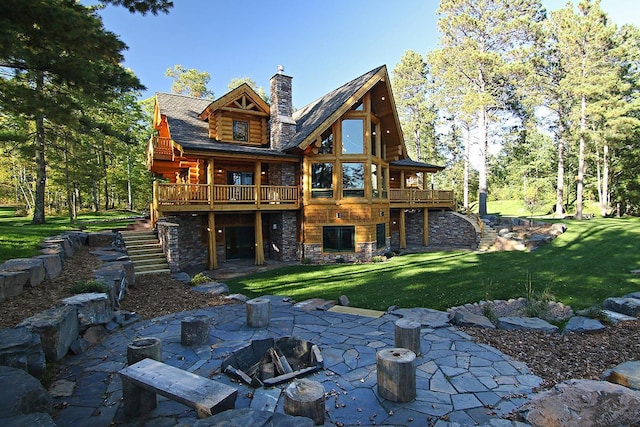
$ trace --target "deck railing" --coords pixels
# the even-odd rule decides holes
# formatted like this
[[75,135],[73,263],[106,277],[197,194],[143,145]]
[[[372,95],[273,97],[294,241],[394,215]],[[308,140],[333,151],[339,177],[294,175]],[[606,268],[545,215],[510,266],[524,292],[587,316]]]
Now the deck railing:
[[[154,193],[154,198],[159,206],[186,205],[206,205],[219,206],[235,204],[250,205],[272,205],[276,204],[299,205],[299,188],[294,186],[252,185],[214,185],[213,189],[209,184],[177,184],[157,183]],[[390,189],[388,192],[390,204],[420,207],[454,207],[454,191],[445,190],[395,189]]]
[[207,184],[175,184],[157,183],[154,198],[160,206],[183,205],[205,205],[209,204],[218,205],[241,204],[252,204],[256,205],[265,204],[292,204],[297,205],[299,201],[299,194],[298,187],[292,186],[275,186],[269,185],[259,186],[259,199],[257,198],[256,185],[214,185],[211,193],[211,186]]
[[454,205],[454,195],[452,190],[425,190],[415,189],[411,189],[390,189],[389,191],[390,203],[396,203],[414,205],[427,206],[434,205],[432,206]]

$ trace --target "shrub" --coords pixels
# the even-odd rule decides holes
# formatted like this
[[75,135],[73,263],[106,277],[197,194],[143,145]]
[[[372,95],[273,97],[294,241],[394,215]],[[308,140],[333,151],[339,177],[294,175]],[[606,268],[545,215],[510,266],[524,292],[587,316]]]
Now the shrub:
[[346,263],[346,260],[342,257],[338,257],[335,259],[335,263],[338,264],[342,264]]
[[93,281],[80,282],[73,284],[71,288],[71,292],[75,294],[88,293],[108,293],[109,289],[106,285],[98,281],[92,280]]
[[305,265],[308,265],[312,263],[312,262],[311,258],[307,257],[305,257],[301,259],[301,263]]
[[210,277],[205,274],[201,272],[200,272],[191,278],[190,283],[190,284],[194,286],[213,281]]
[[384,262],[388,259],[387,258],[386,256],[382,256],[378,255],[380,256],[374,256],[371,258],[371,262],[374,263],[379,263]]
[[396,255],[395,254],[393,251],[387,251],[389,252],[385,252],[384,256],[388,259],[389,259]]
[[487,303],[482,306],[482,314],[487,318],[493,323],[497,322],[498,317],[496,313],[491,304]]
[[530,279],[526,285],[526,301],[524,311],[525,316],[530,317],[536,317],[544,319],[548,318],[549,304],[554,298],[548,287],[544,289],[542,293],[535,292]]

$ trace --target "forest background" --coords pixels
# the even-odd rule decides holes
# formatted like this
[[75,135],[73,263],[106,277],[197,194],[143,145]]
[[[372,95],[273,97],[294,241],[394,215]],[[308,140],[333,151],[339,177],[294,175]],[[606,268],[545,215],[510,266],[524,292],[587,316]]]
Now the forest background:
[[[393,90],[409,154],[414,159],[447,167],[432,178],[433,188],[455,189],[460,209],[487,214],[487,200],[507,199],[518,201],[530,211],[559,216],[571,214],[580,220],[592,201],[601,215],[640,215],[640,100],[640,30],[632,25],[618,26],[609,21],[598,0],[584,0],[553,11],[545,11],[538,0],[441,0],[438,10],[439,47],[424,54],[408,50],[391,72]],[[126,44],[105,28],[97,9],[69,0],[7,0],[0,4],[0,203],[20,205],[36,224],[45,222],[46,215],[66,212],[72,221],[82,209],[95,211],[119,208],[145,211],[151,200],[152,178],[146,169],[146,146],[152,131],[150,127],[153,98],[141,99],[144,88],[136,76],[121,65]],[[176,65],[165,72],[173,79],[172,92],[212,99],[209,73]],[[171,13],[172,2],[166,0],[103,0],[141,14]],[[268,94],[249,77],[238,77],[229,82],[229,90],[246,81],[268,101]]]

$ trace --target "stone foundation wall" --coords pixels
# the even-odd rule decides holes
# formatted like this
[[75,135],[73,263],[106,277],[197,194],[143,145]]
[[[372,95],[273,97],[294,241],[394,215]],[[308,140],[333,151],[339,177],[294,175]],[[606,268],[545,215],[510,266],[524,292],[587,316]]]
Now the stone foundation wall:
[[429,246],[446,246],[476,248],[478,241],[478,236],[474,227],[470,222],[450,211],[434,211],[429,213]]
[[272,213],[269,216],[269,222],[262,225],[269,228],[269,239],[268,246],[265,250],[265,254],[270,258],[281,261],[295,261],[299,259],[298,246],[298,235],[297,212],[291,211]]
[[[450,211],[429,211],[429,246],[433,246],[471,248],[477,248],[478,236],[474,227],[469,222]],[[423,211],[405,212],[406,241],[408,246],[422,246],[423,224]],[[391,247],[395,248],[399,248],[399,233],[397,230],[392,232],[391,239]]]
[[346,262],[370,262],[373,256],[383,255],[390,249],[391,239],[387,237],[386,247],[378,249],[376,249],[377,243],[375,242],[361,242],[356,244],[356,252],[352,253],[323,253],[321,244],[303,244],[304,258],[308,259],[313,263],[335,263],[337,259]]
[[171,270],[174,271],[183,270],[189,267],[201,267],[206,266],[208,253],[206,242],[202,243],[202,230],[203,216],[181,215],[177,215],[166,218],[158,223],[158,237],[165,253]]

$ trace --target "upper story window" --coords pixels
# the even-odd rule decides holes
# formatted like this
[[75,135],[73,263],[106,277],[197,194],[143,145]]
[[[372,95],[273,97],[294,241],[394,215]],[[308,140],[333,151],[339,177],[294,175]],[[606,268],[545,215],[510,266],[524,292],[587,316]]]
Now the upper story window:
[[249,121],[233,120],[233,140],[238,141],[245,142],[249,142]]
[[312,163],[311,165],[312,185],[311,194],[313,198],[333,198],[333,163]]
[[344,119],[342,122],[342,154],[360,154],[364,153],[364,121],[361,119]]
[[365,173],[364,163],[357,163],[342,163],[343,197],[364,197],[365,195],[364,173]]
[[333,154],[334,138],[333,131],[330,129],[326,131],[321,135],[321,145],[319,150],[319,154]]

